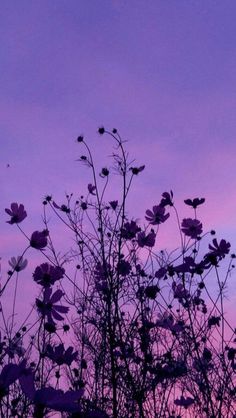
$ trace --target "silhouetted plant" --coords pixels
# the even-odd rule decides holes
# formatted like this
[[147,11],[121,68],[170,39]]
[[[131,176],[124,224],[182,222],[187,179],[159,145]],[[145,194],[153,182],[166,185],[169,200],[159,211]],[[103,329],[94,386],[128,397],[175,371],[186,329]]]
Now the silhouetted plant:
[[[110,136],[114,140],[113,165],[96,171],[92,153],[83,136],[78,137],[79,146],[86,148],[79,160],[90,169],[90,177],[86,193],[75,200],[73,195],[66,195],[66,201],[59,205],[49,194],[43,201],[43,229],[28,235],[19,224],[25,220],[27,214],[23,204],[12,203],[6,212],[10,217],[9,224],[16,225],[28,241],[28,245],[21,255],[8,261],[11,268],[0,292],[2,299],[6,288],[15,280],[11,317],[6,318],[1,303],[2,327],[3,337],[0,344],[0,356],[2,367],[0,378],[1,416],[40,417],[50,416],[50,411],[58,411],[69,417],[159,418],[196,417],[234,417],[236,392],[235,379],[236,363],[235,332],[226,318],[224,308],[224,294],[227,282],[233,268],[234,253],[229,257],[224,279],[220,278],[220,264],[230,254],[230,244],[223,239],[212,238],[214,231],[203,233],[203,224],[198,218],[198,207],[205,202],[204,198],[185,199],[185,203],[193,212],[193,216],[180,221],[172,191],[163,193],[158,203],[145,211],[145,225],[127,214],[127,201],[134,178],[142,173],[146,166],[133,166],[124,147],[124,142],[115,128],[111,133],[101,126],[97,133]],[[17,330],[15,322],[15,305],[18,288],[18,276],[27,266],[26,254],[30,247],[41,253],[45,260],[35,268],[32,279],[40,289],[31,311],[32,319],[28,316]],[[175,216],[179,228],[180,248],[171,252],[155,250],[159,230],[171,216]],[[50,229],[49,212],[56,216],[73,235],[74,247],[62,255],[56,251]],[[110,200],[107,190],[115,175],[120,175],[121,187],[114,186],[115,200]],[[209,275],[215,279],[216,289],[213,296],[207,285]],[[211,239],[207,251],[203,251],[206,236]]]

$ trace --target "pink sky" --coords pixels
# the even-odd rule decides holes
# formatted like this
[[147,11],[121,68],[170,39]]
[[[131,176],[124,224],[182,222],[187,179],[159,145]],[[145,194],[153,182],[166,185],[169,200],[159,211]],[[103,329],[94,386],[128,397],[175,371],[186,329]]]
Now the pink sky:
[[1,253],[4,263],[21,248],[21,240],[5,222],[4,208],[14,201],[23,202],[29,215],[25,225],[29,233],[41,227],[41,202],[44,194],[53,194],[58,201],[63,201],[65,192],[82,193],[89,181],[88,172],[74,161],[81,154],[75,138],[82,133],[87,137],[99,163],[105,153],[110,153],[108,138],[99,138],[95,132],[102,123],[108,130],[117,127],[124,138],[129,140],[127,147],[131,155],[147,168],[137,179],[131,197],[130,208],[135,202],[135,217],[141,217],[147,207],[158,202],[162,192],[173,189],[182,216],[191,216],[191,211],[186,209],[181,201],[188,197],[206,197],[206,203],[199,213],[207,229],[215,228],[221,237],[229,239],[236,252],[236,228],[235,224],[236,204],[236,179],[235,175],[236,157],[236,43],[236,4],[234,0],[183,0],[179,1],[163,0],[103,0],[90,2],[86,0],[35,1],[19,0],[12,2],[2,0],[0,15],[0,66],[1,70],[0,125],[1,150],[0,159],[1,194],[2,209],[0,217],[2,242]]

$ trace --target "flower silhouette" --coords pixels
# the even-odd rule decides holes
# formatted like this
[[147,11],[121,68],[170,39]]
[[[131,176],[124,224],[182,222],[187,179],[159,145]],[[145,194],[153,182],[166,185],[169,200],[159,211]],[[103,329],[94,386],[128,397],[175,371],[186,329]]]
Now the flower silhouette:
[[62,268],[58,266],[53,266],[48,263],[44,263],[37,267],[36,267],[35,271],[33,275],[33,278],[36,282],[44,287],[48,287],[52,285],[58,280],[60,280],[63,276],[65,272],[66,271]]
[[11,205],[11,209],[7,209],[6,207],[5,212],[12,217],[10,221],[7,221],[7,223],[12,224],[17,224],[21,222],[26,218],[27,214],[27,213],[24,208],[23,204],[18,205],[17,203],[12,203]]
[[188,219],[183,219],[181,226],[182,226],[181,230],[185,235],[191,237],[189,238],[196,239],[202,232],[202,224],[199,220],[195,219],[187,218]]
[[12,268],[14,271],[19,272],[26,268],[28,261],[21,256],[16,257],[18,258],[13,257],[9,260],[9,264]]
[[31,236],[30,242],[30,246],[36,249],[38,249],[40,250],[47,246],[47,238],[48,234],[49,234],[47,230],[42,230],[44,231],[35,231]]
[[166,221],[170,215],[168,214],[170,213],[165,214],[165,207],[164,207],[160,205],[155,205],[157,206],[153,206],[153,211],[149,210],[146,211],[146,215],[145,218],[149,223],[153,225],[157,225],[162,223]]
[[65,351],[64,344],[59,344],[58,346],[54,347],[50,345],[47,346],[46,352],[46,356],[52,360],[54,362],[59,365],[65,364],[69,366],[71,365],[72,361],[74,361],[77,357],[78,353],[77,351],[73,353],[73,347],[69,347]]
[[64,319],[61,315],[61,313],[68,313],[69,309],[70,308],[63,306],[55,304],[61,299],[64,294],[60,289],[58,290],[52,295],[52,289],[47,287],[46,289],[45,287],[44,293],[43,300],[36,299],[36,305],[39,312],[43,317],[46,317],[48,322],[50,323],[54,323],[53,318],[56,320],[60,321]]

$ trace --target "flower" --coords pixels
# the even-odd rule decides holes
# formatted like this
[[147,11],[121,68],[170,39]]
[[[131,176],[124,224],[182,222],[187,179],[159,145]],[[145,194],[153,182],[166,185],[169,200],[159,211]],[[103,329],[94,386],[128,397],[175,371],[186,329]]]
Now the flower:
[[58,266],[53,266],[48,263],[44,263],[39,266],[37,266],[34,273],[33,274],[33,278],[36,282],[44,287],[48,287],[52,285],[58,280],[60,280],[63,276],[65,272],[66,271],[62,268]]
[[104,126],[102,126],[98,128],[98,132],[101,136],[102,135],[105,133],[105,129]]
[[180,406],[184,406],[185,410],[186,409],[194,403],[194,399],[189,397],[185,398],[182,396],[181,395],[180,399],[178,399],[174,400],[174,404]]
[[11,209],[7,209],[6,207],[5,212],[12,217],[10,221],[7,221],[7,223],[12,224],[17,224],[21,222],[26,218],[27,214],[27,213],[24,208],[23,204],[18,205],[17,203],[12,203],[11,205]]
[[129,262],[124,260],[120,260],[117,265],[117,268],[118,272],[121,276],[125,276],[129,274],[131,270],[131,266]]
[[137,225],[135,221],[132,220],[131,222],[126,222],[121,230],[121,234],[122,238],[127,239],[131,239],[135,238],[136,233],[140,231],[140,229]]
[[158,286],[156,285],[150,285],[145,288],[145,291],[146,297],[154,300],[155,299],[157,294],[160,290]]
[[25,261],[22,256],[17,256],[17,258],[13,257],[10,259],[9,264],[12,268],[14,271],[19,272],[26,268],[28,262],[25,258]]
[[130,167],[129,171],[130,170],[131,170],[133,175],[137,175],[144,170],[145,166],[146,165],[143,165],[139,167]]
[[1,399],[8,394],[8,390],[9,386],[15,382],[21,375],[24,371],[26,363],[24,360],[18,365],[10,363],[4,366],[1,372],[0,377],[0,399]]
[[64,319],[61,315],[60,313],[68,313],[69,309],[70,308],[63,306],[54,304],[57,302],[61,299],[64,294],[60,289],[58,290],[52,295],[52,289],[48,287],[46,287],[44,291],[43,300],[36,299],[36,305],[39,312],[43,317],[47,317],[47,321],[50,323],[54,323],[53,318],[59,321],[63,320]]
[[74,361],[77,357],[78,353],[77,351],[73,353],[73,347],[69,346],[69,348],[65,350],[64,345],[65,344],[60,344],[54,348],[50,345],[48,345],[46,351],[46,356],[59,365],[65,364],[69,366],[71,366],[72,361]]
[[47,237],[49,234],[50,233],[46,230],[42,230],[44,231],[35,231],[31,236],[30,242],[30,246],[36,249],[42,249],[47,246]]
[[165,214],[165,209],[164,207],[160,205],[155,205],[157,206],[153,206],[153,211],[149,210],[146,211],[146,214],[145,219],[153,225],[157,225],[162,223],[166,221],[170,215],[168,214],[170,213]]
[[222,239],[218,245],[217,239],[213,239],[213,245],[209,244],[209,248],[211,251],[211,253],[210,254],[220,258],[220,259],[224,258],[227,253],[228,255],[231,245],[228,241],[227,243],[226,240]]
[[118,205],[118,201],[116,200],[114,201],[110,201],[109,203],[112,209],[115,210],[116,209]]
[[138,236],[137,240],[139,247],[143,248],[145,246],[149,247],[153,247],[155,244],[155,240],[156,234],[152,230],[147,236],[144,231],[143,231],[139,233]]
[[176,282],[173,282],[172,287],[172,289],[174,293],[174,298],[181,300],[184,299],[188,299],[190,296],[189,292],[184,287],[181,283],[177,285]]
[[160,204],[160,206],[164,207],[167,206],[173,206],[173,192],[171,189],[170,193],[166,192],[165,191],[162,195],[162,198]]
[[202,224],[199,220],[195,219],[187,218],[188,219],[183,219],[181,226],[182,226],[181,230],[186,236],[190,236],[192,239],[196,239],[202,232]]
[[93,184],[88,184],[88,190],[90,194],[95,195],[96,195],[96,186],[92,185]]
[[188,205],[193,207],[194,209],[198,208],[196,207],[204,203],[205,202],[205,198],[194,198],[193,200],[189,199],[184,200],[184,203]]
[[82,389],[75,391],[69,390],[71,391],[64,392],[61,390],[57,390],[51,387],[45,387],[36,391],[34,381],[34,375],[31,369],[26,369],[25,373],[22,374],[19,379],[22,391],[33,402],[35,406],[35,417],[37,412],[41,411],[41,415],[43,417],[44,409],[47,408],[62,412],[80,412],[80,408],[79,401],[83,393]]

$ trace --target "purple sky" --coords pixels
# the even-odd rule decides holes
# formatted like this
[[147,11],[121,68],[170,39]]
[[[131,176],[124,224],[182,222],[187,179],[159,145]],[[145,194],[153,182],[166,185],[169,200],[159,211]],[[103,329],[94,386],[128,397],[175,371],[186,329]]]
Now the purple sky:
[[[207,229],[216,228],[220,235],[231,240],[234,251],[236,247],[236,178],[235,174],[236,160],[236,24],[236,2],[232,0],[128,0],[66,0],[14,1],[2,0],[0,14],[0,138],[1,143],[0,166],[2,210],[13,201],[24,203],[29,215],[27,222],[28,232],[41,227],[41,200],[46,193],[53,194],[58,201],[63,201],[64,192],[82,193],[88,181],[88,171],[79,167],[75,160],[81,153],[75,139],[81,132],[87,137],[98,159],[111,150],[108,138],[99,138],[96,133],[97,127],[102,124],[109,129],[117,127],[124,138],[129,140],[127,147],[137,162],[146,164],[146,170],[137,179],[132,196],[136,211],[133,216],[141,216],[146,208],[159,201],[161,193],[172,188],[182,214],[192,215],[182,204],[183,198],[201,196],[207,199],[200,213]],[[12,241],[21,248],[21,238],[5,222],[6,216],[3,210],[1,216],[2,253],[3,259],[15,254]]]

